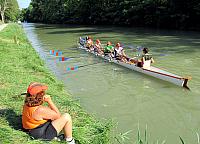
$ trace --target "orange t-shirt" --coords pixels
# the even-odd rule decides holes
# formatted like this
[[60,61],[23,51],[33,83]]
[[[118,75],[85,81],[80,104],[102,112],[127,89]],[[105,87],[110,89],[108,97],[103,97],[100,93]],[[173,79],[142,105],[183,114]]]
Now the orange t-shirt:
[[38,108],[38,106],[32,107],[30,107],[26,105],[23,106],[22,119],[22,124],[24,129],[31,129],[35,128],[40,125],[45,123],[46,122],[48,121],[46,120],[39,120],[39,121],[34,119],[33,117],[32,119],[32,115],[34,111]]

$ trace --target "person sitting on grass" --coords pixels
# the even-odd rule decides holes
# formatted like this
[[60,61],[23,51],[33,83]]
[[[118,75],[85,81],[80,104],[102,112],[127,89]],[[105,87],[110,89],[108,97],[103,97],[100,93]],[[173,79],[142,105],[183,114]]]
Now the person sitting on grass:
[[[51,99],[51,97],[50,96],[45,94],[45,90],[46,91],[48,87],[45,85],[41,84],[37,82],[32,82],[28,87],[23,107],[22,116],[22,123],[24,130],[28,132],[30,136],[31,136],[36,139],[52,140],[52,139],[56,138],[61,130],[63,130],[65,137],[66,142],[69,144],[75,144],[75,141],[72,136],[72,121],[71,116],[67,113],[61,115],[58,109]],[[42,104],[47,102],[48,106],[43,106]]]

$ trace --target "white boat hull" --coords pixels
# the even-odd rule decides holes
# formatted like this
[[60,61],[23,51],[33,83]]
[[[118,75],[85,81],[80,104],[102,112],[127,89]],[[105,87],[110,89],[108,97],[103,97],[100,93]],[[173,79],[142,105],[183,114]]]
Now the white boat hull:
[[170,82],[179,86],[183,86],[184,88],[184,83],[186,83],[186,79],[168,72],[162,70],[152,66],[151,65],[149,69],[145,69],[137,66],[133,64],[122,63],[124,62],[114,60],[113,62],[117,64],[130,69],[138,72],[143,73],[147,75],[152,76],[159,79]]
[[109,60],[109,61],[122,66],[127,68],[144,74],[160,79],[174,84],[189,89],[187,85],[188,79],[189,78],[185,78],[171,73],[160,69],[155,67],[151,66],[147,69],[145,68],[139,67],[134,64],[125,63],[118,60],[112,59],[111,61],[109,57],[105,57],[101,55],[99,55],[93,51],[89,52],[85,47],[79,44],[79,48],[87,51],[88,52],[98,56],[104,59]]

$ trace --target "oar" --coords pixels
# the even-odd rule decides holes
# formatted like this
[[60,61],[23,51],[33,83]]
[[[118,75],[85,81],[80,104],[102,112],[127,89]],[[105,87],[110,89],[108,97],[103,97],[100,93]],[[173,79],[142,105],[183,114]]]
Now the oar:
[[83,65],[79,65],[70,67],[68,67],[66,69],[67,72],[72,71],[79,70],[77,69],[82,68],[88,66],[95,65],[100,63],[102,62],[99,62],[95,63]]
[[136,52],[141,52],[144,46],[134,46],[130,44],[122,44],[123,46],[131,49]]
[[[102,63],[102,61],[93,63],[89,64],[83,65],[78,65],[70,67],[66,67],[66,70],[67,72],[77,70],[80,68],[84,67],[98,64]],[[103,59],[103,62],[109,62],[107,60]]]
[[70,53],[70,54],[75,53],[77,53],[77,51],[63,51],[62,55],[63,54]]
[[61,56],[62,55],[62,51],[58,50],[51,50],[49,51],[51,55],[57,56]]
[[79,57],[59,57],[59,61],[65,61],[69,60],[73,58],[81,58]]
[[55,50],[49,50],[50,55],[59,56],[63,55],[62,54],[68,53],[72,54],[70,53],[78,53],[76,52],[72,51],[74,52],[70,51],[71,52],[67,51]]
[[154,56],[167,56],[169,54],[151,54]]
[[74,48],[67,48],[65,49],[73,50],[77,50],[79,48],[75,47],[72,47]]
[[[135,46],[129,45],[124,44],[124,48],[125,47],[131,48],[134,52],[138,52],[138,54],[136,55],[138,55],[142,52],[143,46],[136,46],[136,49]],[[167,54],[161,54],[163,53],[159,54],[151,54],[154,56],[167,56]]]
[[66,61],[72,58],[64,57],[59,57],[59,61]]
[[60,56],[65,53],[71,53],[69,54],[74,53],[76,52],[63,52],[59,50],[50,50],[49,53],[50,51],[50,55],[59,56]]

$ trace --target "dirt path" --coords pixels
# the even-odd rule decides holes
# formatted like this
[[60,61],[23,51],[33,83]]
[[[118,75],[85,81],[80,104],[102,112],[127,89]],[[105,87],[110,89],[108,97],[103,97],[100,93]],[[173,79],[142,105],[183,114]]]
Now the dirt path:
[[7,25],[8,24],[0,24],[0,31],[4,29]]

